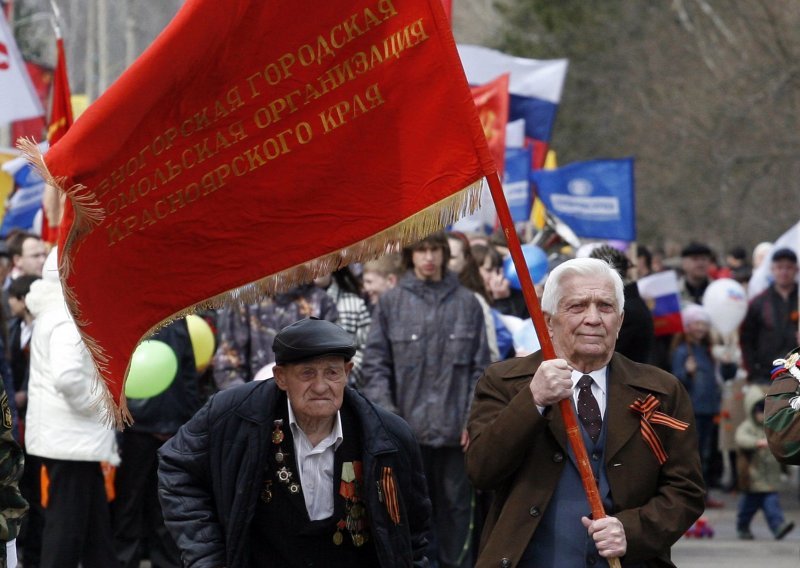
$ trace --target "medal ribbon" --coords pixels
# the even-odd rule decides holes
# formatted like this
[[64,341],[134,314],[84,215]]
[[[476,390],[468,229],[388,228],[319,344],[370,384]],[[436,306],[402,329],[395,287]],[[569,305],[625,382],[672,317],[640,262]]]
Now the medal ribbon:
[[796,380],[800,381],[800,354],[795,349],[784,358],[773,361],[773,365],[777,365],[771,372],[771,380],[775,380],[779,376],[788,371]]
[[354,462],[343,462],[342,471],[339,494],[346,500],[356,500],[356,479],[357,479],[354,466]]
[[339,493],[345,499],[345,517],[337,523],[337,530],[333,538],[334,543],[337,547],[342,544],[341,530],[345,529],[349,532],[355,546],[360,547],[369,539],[366,509],[362,503],[363,477],[363,465],[361,461],[343,462]]
[[661,465],[665,463],[668,457],[664,449],[661,441],[652,424],[660,424],[676,430],[684,431],[690,424],[676,419],[668,415],[656,410],[661,402],[650,393],[643,399],[636,400],[629,408],[634,411],[641,414],[641,432],[644,439],[648,444]]
[[397,490],[391,467],[383,467],[380,481],[385,500],[387,511],[391,519],[396,525],[400,525],[400,510],[397,495]]

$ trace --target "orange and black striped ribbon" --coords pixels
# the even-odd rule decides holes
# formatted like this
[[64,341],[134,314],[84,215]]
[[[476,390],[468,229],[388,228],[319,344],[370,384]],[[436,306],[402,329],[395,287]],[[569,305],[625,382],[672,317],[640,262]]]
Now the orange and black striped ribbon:
[[385,504],[390,518],[396,525],[400,525],[400,510],[398,501],[397,490],[391,467],[383,467],[380,481],[385,499]]
[[653,427],[653,424],[659,424],[681,431],[686,430],[689,424],[669,416],[656,410],[660,404],[659,400],[650,393],[643,399],[639,399],[629,406],[633,411],[641,414],[641,432],[644,439],[648,444],[654,453],[659,463],[663,465],[666,461],[668,456],[658,435]]

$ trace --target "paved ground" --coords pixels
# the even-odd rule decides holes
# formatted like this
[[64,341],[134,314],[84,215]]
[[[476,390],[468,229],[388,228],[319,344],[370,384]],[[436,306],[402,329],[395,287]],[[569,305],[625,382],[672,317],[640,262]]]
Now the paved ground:
[[797,483],[792,481],[793,489],[783,492],[781,500],[786,518],[797,523],[798,527],[781,541],[774,540],[761,513],[757,514],[752,523],[751,529],[755,537],[754,541],[738,541],[736,530],[736,514],[738,495],[712,491],[712,497],[725,502],[725,507],[718,509],[708,509],[704,515],[714,528],[716,535],[712,538],[697,539],[684,537],[673,548],[673,560],[678,568],[704,568],[713,567],[736,568],[800,568],[800,502],[798,496]]

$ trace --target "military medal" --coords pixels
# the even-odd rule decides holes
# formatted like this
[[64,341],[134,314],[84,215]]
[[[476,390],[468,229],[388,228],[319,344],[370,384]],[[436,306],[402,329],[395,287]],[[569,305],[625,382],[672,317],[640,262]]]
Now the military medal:
[[274,427],[271,438],[273,444],[278,445],[282,443],[284,439],[284,434],[282,430],[283,419],[278,419],[273,421]]
[[341,519],[337,524],[337,529],[333,536],[333,541],[334,545],[339,546],[343,543],[343,538],[342,529],[346,528],[346,523]]
[[272,490],[272,480],[265,480],[264,484],[264,488],[262,489],[261,496],[261,500],[266,503],[270,503],[273,497]]
[[356,477],[353,465],[353,462],[344,462],[342,466],[342,471],[339,494],[346,499],[352,499],[355,495],[355,483]]
[[285,452],[281,444],[286,439],[282,428],[283,424],[283,420],[279,419],[273,421],[274,429],[271,435],[271,440],[273,444],[277,446],[274,456],[276,463],[281,466],[275,473],[277,480],[286,487],[291,494],[297,494],[301,492],[301,487],[299,483],[293,480],[293,473],[289,467],[288,457],[291,455]]
[[353,519],[359,519],[365,516],[365,509],[363,505],[359,502],[355,502],[351,508],[351,515]]
[[367,542],[369,536],[366,509],[361,498],[363,484],[362,461],[343,462],[339,494],[345,501],[345,518],[337,522],[337,530],[333,538],[334,544],[340,545],[343,538],[340,530],[345,529],[349,532],[354,546],[361,547]]
[[284,466],[277,471],[277,477],[280,482],[285,484],[289,484],[292,477],[292,472]]

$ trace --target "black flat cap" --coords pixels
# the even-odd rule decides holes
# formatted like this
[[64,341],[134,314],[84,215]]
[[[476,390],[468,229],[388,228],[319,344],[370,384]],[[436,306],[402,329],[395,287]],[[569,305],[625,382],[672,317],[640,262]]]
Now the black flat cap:
[[309,318],[298,321],[283,328],[275,337],[273,344],[276,364],[286,364],[327,355],[341,355],[347,362],[355,355],[356,347],[352,336],[337,325],[331,322],[314,318]]
[[692,242],[684,248],[681,252],[681,257],[696,256],[702,255],[706,256],[710,258],[713,256],[712,250],[706,245],[702,243],[696,242]]
[[798,260],[796,253],[792,249],[783,247],[777,250],[773,253],[771,260],[774,262],[780,260],[788,260],[796,264]]

